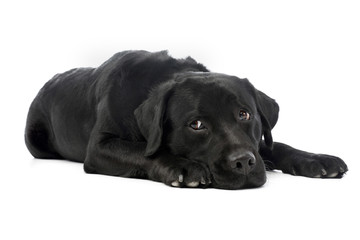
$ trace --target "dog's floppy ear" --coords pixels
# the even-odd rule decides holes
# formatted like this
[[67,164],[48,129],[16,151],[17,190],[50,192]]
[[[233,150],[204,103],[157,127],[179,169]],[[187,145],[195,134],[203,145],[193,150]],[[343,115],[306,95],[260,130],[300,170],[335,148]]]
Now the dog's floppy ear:
[[163,132],[163,125],[164,117],[168,100],[173,90],[174,82],[170,81],[160,85],[152,91],[149,95],[148,99],[143,102],[134,112],[135,117],[140,131],[147,141],[147,145],[146,150],[144,155],[149,156],[154,155],[161,145]]
[[279,106],[275,101],[275,100],[269,97],[265,94],[262,92],[257,90],[256,92],[256,96],[258,111],[260,113],[262,124],[264,138],[266,146],[270,148],[271,149],[273,144],[272,133],[271,135],[271,130],[275,125],[278,119],[279,110]]

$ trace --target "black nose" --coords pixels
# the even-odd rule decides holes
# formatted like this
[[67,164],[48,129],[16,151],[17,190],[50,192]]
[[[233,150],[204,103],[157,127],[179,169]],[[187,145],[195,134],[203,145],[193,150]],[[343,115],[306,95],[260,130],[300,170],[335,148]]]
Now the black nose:
[[249,151],[240,151],[232,153],[228,157],[228,159],[230,163],[231,168],[235,169],[239,172],[246,175],[247,174],[254,168],[256,161],[255,157],[253,153]]

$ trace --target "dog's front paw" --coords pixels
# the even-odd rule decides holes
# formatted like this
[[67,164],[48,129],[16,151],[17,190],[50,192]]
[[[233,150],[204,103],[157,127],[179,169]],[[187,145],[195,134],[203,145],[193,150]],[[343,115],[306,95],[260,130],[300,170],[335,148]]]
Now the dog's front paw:
[[211,183],[211,174],[209,168],[205,164],[183,158],[177,158],[170,161],[162,162],[153,170],[157,176],[156,175],[156,179],[163,182],[167,185],[174,187],[188,187],[192,188],[199,187],[208,187]]
[[314,154],[309,153],[305,154],[301,154],[293,156],[292,157],[287,166],[283,168],[283,172],[292,174],[293,175],[297,175],[316,178],[341,178],[348,170],[347,166],[343,160],[337,157],[323,154]]

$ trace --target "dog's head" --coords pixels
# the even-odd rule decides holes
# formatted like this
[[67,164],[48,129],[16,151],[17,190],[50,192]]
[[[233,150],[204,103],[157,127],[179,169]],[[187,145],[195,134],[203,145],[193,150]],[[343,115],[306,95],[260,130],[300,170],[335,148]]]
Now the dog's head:
[[275,101],[256,89],[248,80],[222,74],[189,72],[177,75],[174,79],[160,85],[152,91],[149,97],[135,112],[139,128],[147,141],[146,156],[151,156],[161,149],[166,149],[173,154],[197,161],[205,162],[209,166],[213,180],[212,186],[217,188],[234,189],[249,187],[257,187],[263,185],[266,180],[264,163],[258,152],[260,143],[263,137],[268,148],[272,148],[272,141],[271,130],[277,121],[279,108]]

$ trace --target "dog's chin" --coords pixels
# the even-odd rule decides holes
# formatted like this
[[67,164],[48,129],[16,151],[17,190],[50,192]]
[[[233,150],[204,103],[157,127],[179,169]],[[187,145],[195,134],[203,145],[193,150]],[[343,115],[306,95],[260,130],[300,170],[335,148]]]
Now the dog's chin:
[[239,174],[235,174],[230,172],[227,174],[223,174],[219,175],[213,173],[213,181],[212,186],[215,188],[233,190],[242,189],[255,188],[260,187],[265,184],[266,180],[266,175],[265,170],[263,171],[258,171],[247,175]]

